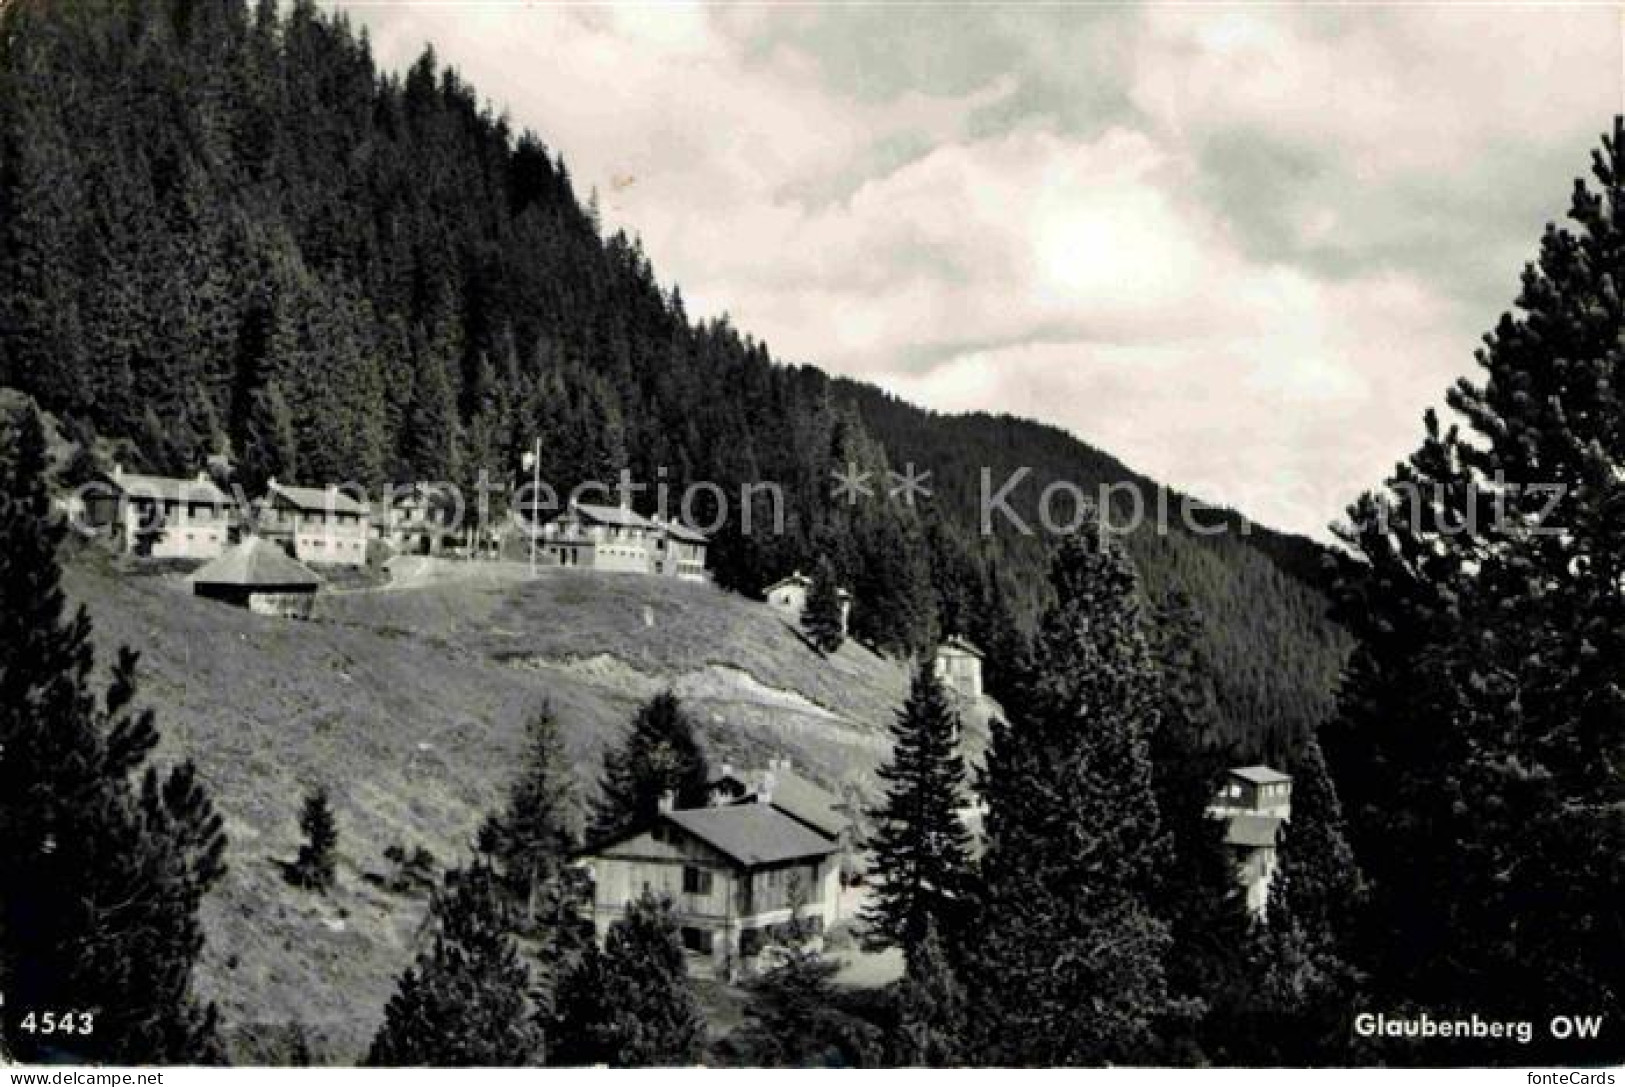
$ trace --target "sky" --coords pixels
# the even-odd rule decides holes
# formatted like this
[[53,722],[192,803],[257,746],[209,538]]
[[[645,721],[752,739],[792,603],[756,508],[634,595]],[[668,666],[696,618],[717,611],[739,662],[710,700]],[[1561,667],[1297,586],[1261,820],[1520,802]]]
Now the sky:
[[367,30],[380,65],[403,70],[429,43],[499,110],[564,154],[580,192],[597,189],[605,227],[639,235],[661,281],[680,286],[691,317],[725,314],[784,359],[871,381],[928,408],[1008,412],[1059,425],[1156,479],[1237,508],[1261,522],[1322,537],[1356,494],[1380,483],[1421,437],[1421,415],[1456,379],[1476,373],[1472,352],[1511,304],[1545,225],[1564,217],[1573,183],[1622,100],[1622,10],[1616,7],[1460,5],[746,4],[739,5],[335,2]]

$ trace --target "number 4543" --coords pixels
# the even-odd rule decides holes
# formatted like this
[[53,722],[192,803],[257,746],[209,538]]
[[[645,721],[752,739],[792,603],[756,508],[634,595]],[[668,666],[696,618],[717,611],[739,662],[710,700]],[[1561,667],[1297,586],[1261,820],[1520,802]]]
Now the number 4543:
[[29,1034],[50,1035],[56,1034],[79,1035],[89,1035],[93,1033],[94,1025],[94,1015],[89,1012],[68,1011],[59,1013],[46,1012],[42,1013],[28,1012],[19,1024],[21,1031]]

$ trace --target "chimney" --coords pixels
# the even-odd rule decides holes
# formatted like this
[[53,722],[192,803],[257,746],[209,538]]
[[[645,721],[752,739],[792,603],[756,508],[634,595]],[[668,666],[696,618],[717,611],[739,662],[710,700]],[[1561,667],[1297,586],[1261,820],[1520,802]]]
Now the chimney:
[[770,770],[763,773],[757,793],[757,803],[766,805],[771,804],[773,791],[775,784],[775,773]]
[[676,799],[675,792],[668,790],[660,795],[657,802],[658,810],[660,814],[668,814],[675,810],[675,805]]
[[719,767],[719,777],[728,777],[732,776],[733,768],[730,762],[722,762]]
[[114,466],[112,477],[115,482],[121,482],[124,475],[124,470],[121,462],[116,462]]

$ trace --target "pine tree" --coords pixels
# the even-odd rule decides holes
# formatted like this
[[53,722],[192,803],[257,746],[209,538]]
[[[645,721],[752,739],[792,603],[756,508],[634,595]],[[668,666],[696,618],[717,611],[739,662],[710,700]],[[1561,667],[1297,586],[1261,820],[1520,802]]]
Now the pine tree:
[[[1341,690],[1338,719],[1324,736],[1360,866],[1370,879],[1371,905],[1358,942],[1375,990],[1386,1000],[1536,1019],[1572,1002],[1617,1019],[1625,1010],[1618,972],[1602,965],[1625,960],[1625,939],[1615,921],[1625,877],[1617,859],[1625,850],[1625,672],[1625,522],[1618,343],[1625,328],[1618,286],[1625,273],[1625,123],[1618,121],[1593,159],[1595,187],[1576,181],[1567,228],[1547,227],[1538,259],[1524,273],[1517,314],[1504,315],[1477,355],[1484,382],[1459,382],[1448,398],[1471,432],[1465,436],[1428,415],[1423,443],[1381,491],[1356,502],[1343,535],[1359,559],[1346,568],[1336,589],[1339,617],[1360,639]],[[1619,1058],[1618,1036],[1589,1046],[1545,1040],[1504,1060]]]
[[545,707],[530,724],[529,747],[518,777],[511,786],[504,810],[486,821],[479,834],[479,852],[489,859],[516,908],[517,931],[526,939],[534,974],[532,997],[544,1022],[554,1017],[560,979],[571,971],[593,943],[592,923],[582,916],[581,904],[591,894],[569,862],[580,841],[581,808],[576,780],[550,707]]
[[1093,528],[1064,539],[1052,566],[1055,601],[1039,631],[1030,675],[1019,692],[1020,720],[996,723],[980,790],[988,809],[980,895],[970,944],[967,982],[982,1008],[973,1058],[986,1063],[1020,1065],[1088,1065],[1144,1059],[1154,1041],[1153,1026],[1173,1004],[1164,979],[1169,933],[1150,903],[1168,852],[1156,809],[1147,744],[1157,725],[1156,673],[1145,639],[1135,574],[1113,539]]
[[319,787],[306,795],[303,803],[299,823],[306,840],[301,844],[297,858],[289,870],[289,881],[297,886],[320,892],[329,891],[334,885],[336,872],[338,833],[336,822],[325,787]]
[[891,1062],[896,1065],[941,1068],[962,1065],[965,1059],[970,1008],[968,997],[949,959],[942,941],[933,926],[927,930],[924,938],[908,952],[906,970],[898,994],[898,1021],[889,1045]]
[[807,595],[801,618],[801,626],[808,639],[821,652],[827,654],[835,652],[845,641],[846,633],[839,588],[834,570],[827,559],[820,560]]
[[515,915],[497,877],[486,866],[476,864],[460,872],[448,872],[445,887],[432,902],[433,943],[402,976],[385,1012],[385,1018],[365,1061],[370,1066],[507,1067],[538,1063],[543,1055],[543,1036],[529,1001],[530,977],[511,935]]
[[431,343],[419,344],[416,353],[416,369],[412,399],[403,442],[403,459],[410,468],[413,480],[436,481],[456,481],[460,476],[461,431],[456,396],[450,374],[460,361],[455,357],[456,345],[443,333]]
[[888,762],[876,771],[887,790],[883,802],[868,813],[876,830],[869,843],[875,891],[863,918],[872,949],[898,945],[908,951],[920,945],[929,930],[957,935],[962,924],[970,880],[970,835],[959,815],[966,801],[965,766],[959,754],[960,722],[929,659],[918,662],[908,698],[892,726],[892,750]]
[[694,723],[672,692],[666,690],[639,709],[625,742],[606,754],[601,794],[594,810],[593,831],[598,838],[609,835],[656,814],[661,797],[671,792],[681,807],[701,806],[707,800],[709,771],[695,735]]
[[1235,764],[1233,755],[1214,741],[1213,692],[1202,650],[1202,620],[1187,596],[1176,592],[1165,597],[1156,612],[1152,641],[1161,689],[1157,724],[1149,739],[1153,791],[1168,838],[1168,861],[1160,873],[1155,902],[1173,940],[1167,960],[1169,991],[1181,999],[1179,1016],[1170,1016],[1159,1028],[1164,1048],[1158,1060],[1176,1064],[1199,1063],[1204,1056],[1194,1035],[1195,1015],[1233,986],[1243,967],[1239,956],[1246,942],[1249,919],[1230,852],[1224,841],[1225,823],[1206,814],[1227,766]]
[[[214,1010],[200,1006],[191,993],[191,977],[204,941],[198,912],[203,896],[225,873],[223,825],[190,763],[161,774],[148,760],[159,739],[152,712],[135,710],[137,654],[121,649],[104,696],[98,698],[89,684],[94,665],[90,621],[83,611],[68,615],[55,553],[63,531],[52,515],[45,486],[46,446],[39,418],[28,409],[0,447],[0,536],[0,982],[8,1007],[0,1029],[7,1050],[23,1061],[38,1059],[47,1047],[87,1063],[207,1063],[221,1058]],[[16,1009],[73,1010],[93,1020],[91,1032],[46,1037],[21,1031]]]
[[610,928],[602,952],[594,948],[560,986],[556,1050],[553,1063],[567,1065],[606,1064],[615,1067],[668,1067],[694,1064],[702,1058],[706,1039],[704,1019],[694,994],[670,901],[645,893]]
[[239,478],[248,494],[262,493],[267,482],[272,479],[290,482],[298,479],[297,439],[292,412],[279,386],[274,383],[251,393],[239,464]]
[[496,860],[498,868],[520,905],[527,924],[536,921],[543,898],[557,897],[561,878],[580,840],[580,802],[575,778],[551,707],[544,707],[529,727],[529,745],[520,774],[510,789],[507,805],[500,815],[488,820],[481,834],[481,852]]

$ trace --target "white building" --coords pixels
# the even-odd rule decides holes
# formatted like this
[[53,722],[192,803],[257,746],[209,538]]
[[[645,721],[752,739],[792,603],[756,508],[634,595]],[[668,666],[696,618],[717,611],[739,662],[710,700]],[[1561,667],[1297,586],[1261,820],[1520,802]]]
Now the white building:
[[218,557],[228,544],[234,512],[232,500],[201,471],[193,480],[129,473],[120,464],[88,489],[84,499],[84,521],[99,533],[104,533],[114,546],[125,553],[154,558],[207,559]]
[[983,653],[966,639],[954,636],[938,646],[934,656],[934,670],[944,685],[969,700],[977,700],[983,697],[982,661]]
[[370,519],[368,507],[332,485],[324,489],[280,484],[273,479],[268,482],[266,496],[259,506],[258,531],[264,536],[284,543],[298,560],[311,565],[362,566],[366,563]]
[[1287,775],[1263,764],[1231,769],[1215,800],[1208,809],[1209,815],[1226,821],[1225,841],[1236,861],[1238,880],[1244,889],[1248,911],[1261,918],[1265,915],[1270,887],[1279,865],[1278,847],[1281,829],[1290,820],[1292,779]]
[[[812,579],[796,570],[790,575],[764,588],[761,593],[769,606],[782,613],[787,619],[796,624],[800,622],[812,584]],[[840,603],[841,626],[843,635],[847,633],[852,600],[852,594],[845,588],[838,588],[837,593]]]

